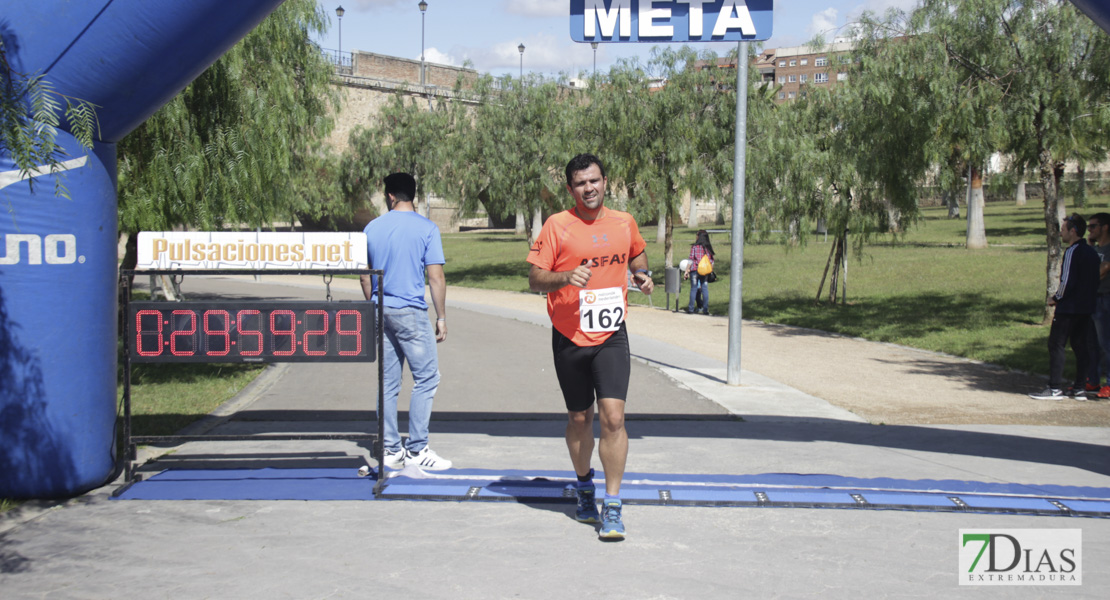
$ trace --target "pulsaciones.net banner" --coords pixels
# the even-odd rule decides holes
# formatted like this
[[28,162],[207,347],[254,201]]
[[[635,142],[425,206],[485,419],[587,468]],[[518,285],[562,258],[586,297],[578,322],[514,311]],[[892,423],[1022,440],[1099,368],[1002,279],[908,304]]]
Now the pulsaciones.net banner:
[[366,235],[359,232],[140,232],[138,238],[138,252],[137,269],[363,269],[368,268]]

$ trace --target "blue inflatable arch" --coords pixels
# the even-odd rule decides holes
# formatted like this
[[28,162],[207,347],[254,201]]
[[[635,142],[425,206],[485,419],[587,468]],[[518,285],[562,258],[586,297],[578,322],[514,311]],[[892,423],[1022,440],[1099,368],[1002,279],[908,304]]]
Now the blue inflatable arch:
[[1102,29],[1110,34],[1110,5],[1104,0],[1071,0],[1073,4],[1083,12],[1097,24]]
[[5,1],[0,17],[0,32],[10,65],[18,74],[43,74],[57,92],[96,104],[100,130],[92,153],[88,155],[68,132],[59,131],[58,140],[68,155],[62,165],[71,200],[54,196],[54,173],[37,174],[33,193],[4,149],[0,148],[0,376],[0,497],[39,498],[76,495],[105,483],[115,469],[117,256],[116,143],[177,94],[280,4],[281,0],[38,0],[34,2]]

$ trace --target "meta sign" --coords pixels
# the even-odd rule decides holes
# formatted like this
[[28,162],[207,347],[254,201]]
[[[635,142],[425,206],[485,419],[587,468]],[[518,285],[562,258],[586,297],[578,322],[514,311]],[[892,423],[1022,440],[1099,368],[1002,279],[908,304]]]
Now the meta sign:
[[763,41],[769,39],[772,33],[773,0],[570,0],[570,37],[577,42],[630,42],[634,43]]

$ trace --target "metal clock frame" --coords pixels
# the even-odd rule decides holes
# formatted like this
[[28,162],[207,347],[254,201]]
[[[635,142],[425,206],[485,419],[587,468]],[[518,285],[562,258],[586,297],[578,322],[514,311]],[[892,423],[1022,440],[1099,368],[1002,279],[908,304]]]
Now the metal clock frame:
[[[303,441],[335,440],[372,442],[371,456],[378,462],[378,476],[372,492],[379,498],[385,486],[384,466],[384,421],[381,417],[384,410],[384,368],[382,357],[384,350],[384,337],[382,326],[384,311],[382,283],[384,271],[369,269],[299,269],[277,270],[225,269],[186,270],[175,269],[120,270],[119,286],[123,319],[122,341],[123,347],[123,431],[125,457],[120,460],[126,484],[115,493],[120,494],[134,483],[140,481],[143,475],[137,474],[137,444],[171,443],[176,444],[197,441],[258,441],[262,440]],[[378,383],[376,432],[364,434],[291,434],[269,435],[180,435],[134,436],[132,430],[131,393],[131,366],[130,347],[132,330],[130,319],[126,318],[130,302],[132,278],[136,276],[161,276],[183,277],[189,275],[323,275],[327,288],[327,300],[331,302],[330,277],[337,274],[369,275],[377,278],[377,296],[374,329]],[[282,362],[278,356],[264,362]]]

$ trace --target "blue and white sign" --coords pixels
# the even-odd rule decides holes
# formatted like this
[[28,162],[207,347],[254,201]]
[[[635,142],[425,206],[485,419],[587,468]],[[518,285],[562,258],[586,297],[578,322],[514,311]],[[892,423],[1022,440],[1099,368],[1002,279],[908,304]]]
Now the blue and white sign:
[[570,37],[577,42],[636,43],[762,41],[769,39],[772,34],[773,0],[570,0]]

